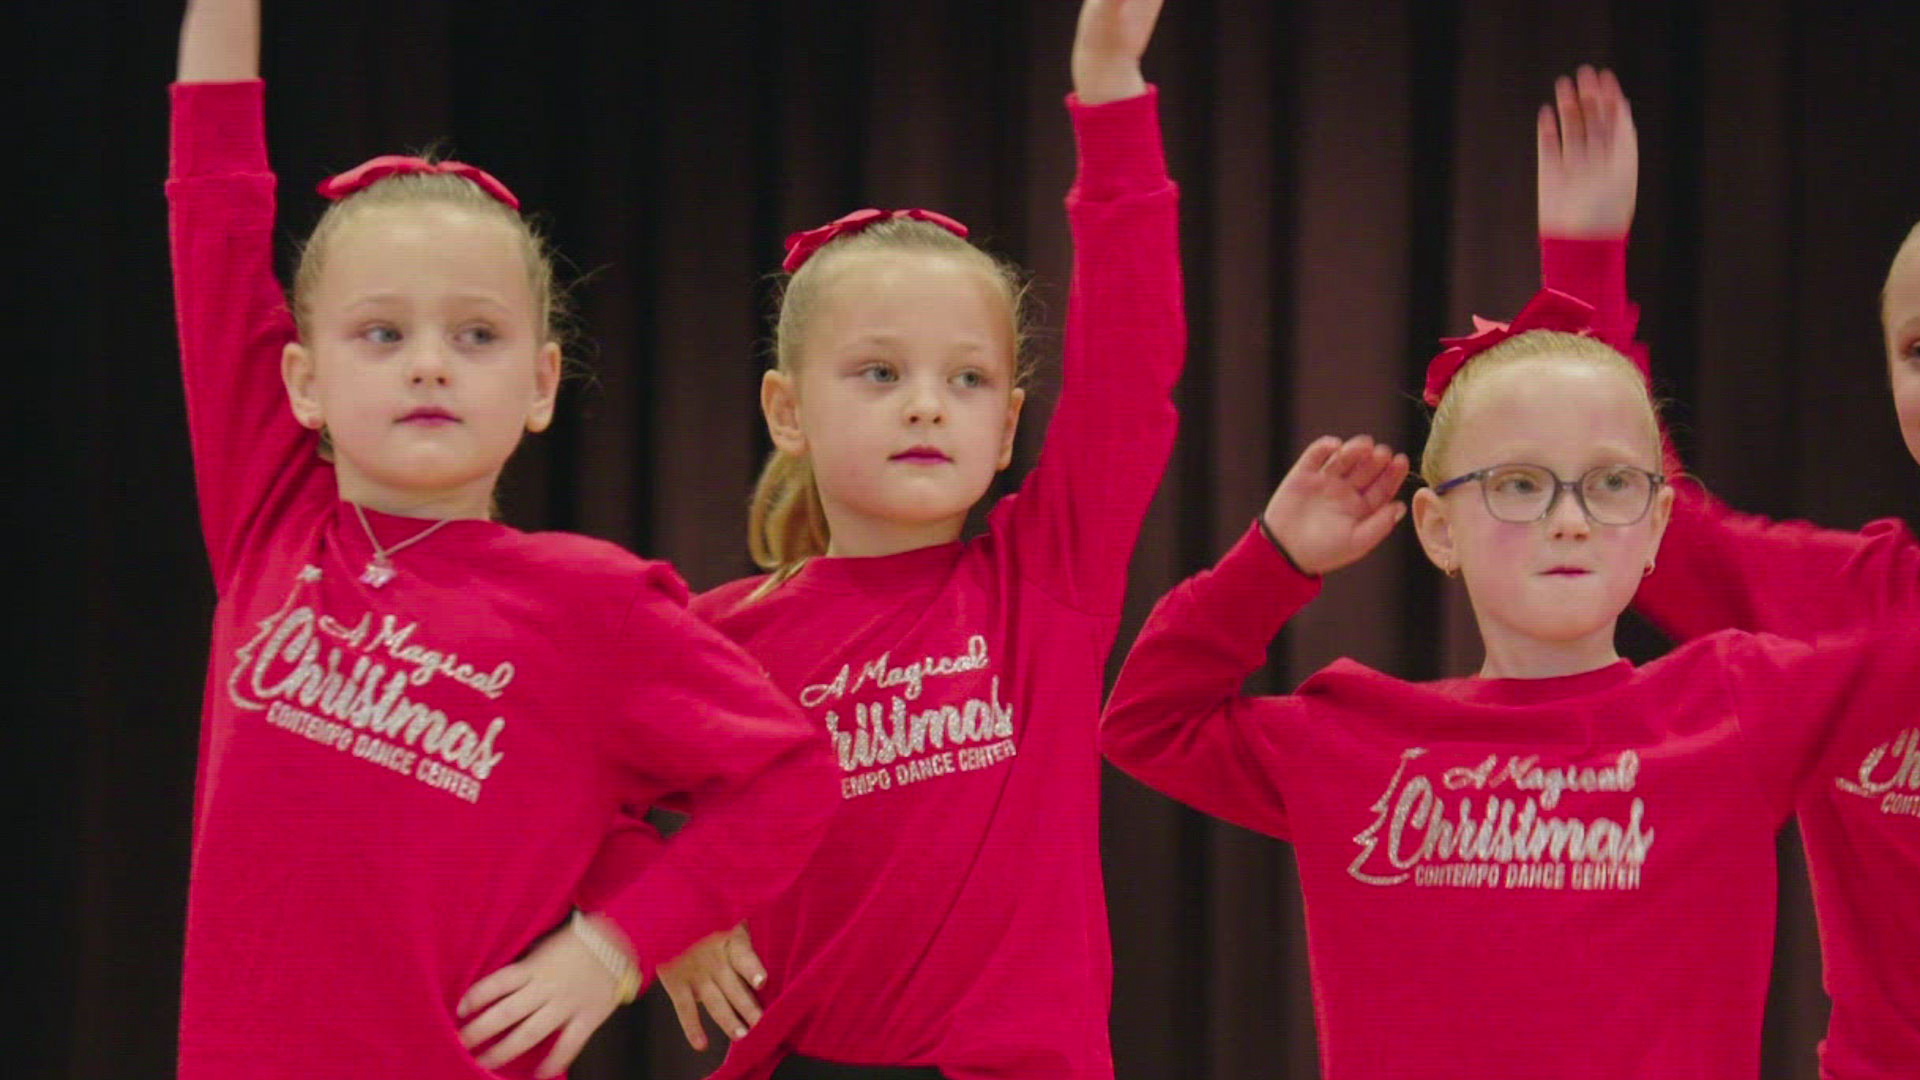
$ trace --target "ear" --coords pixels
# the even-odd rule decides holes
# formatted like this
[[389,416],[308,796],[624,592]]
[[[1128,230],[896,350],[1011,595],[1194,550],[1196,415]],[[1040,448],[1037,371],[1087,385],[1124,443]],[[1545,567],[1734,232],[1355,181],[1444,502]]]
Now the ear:
[[1422,547],[1430,561],[1445,573],[1459,567],[1458,553],[1452,536],[1447,503],[1430,488],[1423,487],[1416,491],[1411,501],[1411,510],[1414,528]]
[[1025,389],[1017,387],[1011,391],[1008,402],[1001,450],[996,467],[996,471],[1003,470],[1010,465],[1017,435],[1019,418],[1025,401]]
[[290,342],[283,347],[281,362],[282,375],[292,412],[297,422],[311,430],[320,430],[325,422],[323,411],[315,390],[316,376],[312,353],[298,342]]
[[550,341],[542,346],[536,358],[535,383],[535,398],[530,402],[526,425],[528,431],[537,433],[545,430],[551,423],[557,399],[562,365],[562,353],[558,343]]
[[805,456],[807,449],[807,441],[799,423],[797,413],[797,394],[793,379],[788,373],[777,370],[769,370],[763,374],[761,389],[761,405],[768,429],[770,439],[779,451],[797,457]]
[[1673,485],[1668,483],[1662,485],[1656,495],[1649,515],[1651,527],[1649,541],[1649,559],[1657,554],[1664,532],[1670,521],[1672,508],[1676,495]]

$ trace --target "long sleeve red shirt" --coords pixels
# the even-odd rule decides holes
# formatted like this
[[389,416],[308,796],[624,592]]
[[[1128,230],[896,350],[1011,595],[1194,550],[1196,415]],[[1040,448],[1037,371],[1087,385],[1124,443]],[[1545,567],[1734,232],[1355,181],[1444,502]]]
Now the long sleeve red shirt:
[[855,1064],[933,1065],[955,1080],[1103,1080],[1113,1074],[1107,1026],[1111,967],[1098,845],[1100,764],[1095,738],[1104,663],[1119,621],[1130,551],[1171,449],[1176,419],[1168,397],[1184,360],[1184,326],[1176,238],[1177,191],[1165,173],[1153,95],[1072,110],[1079,152],[1079,178],[1066,200],[1076,247],[1060,394],[1038,462],[1020,490],[994,506],[984,536],[877,558],[818,558],[762,600],[748,598],[761,579],[737,581],[696,599],[693,608],[762,661],[835,748],[841,804],[817,853],[795,884],[748,922],[769,974],[764,1019],[730,1051],[718,1077],[764,1077],[788,1051]]
[[1126,662],[1103,719],[1102,746],[1112,762],[1148,784],[1209,814],[1294,843],[1304,901],[1324,1077],[1568,1078],[1677,1077],[1750,1080],[1757,1072],[1775,910],[1775,835],[1796,800],[1854,734],[1920,692],[1920,628],[1831,649],[1733,632],[1701,639],[1639,669],[1624,661],[1566,678],[1406,682],[1342,659],[1285,696],[1243,697],[1241,683],[1264,662],[1271,635],[1318,590],[1253,530],[1215,568],[1180,585],[1155,608]]
[[[486,520],[455,520],[393,557],[399,573],[380,589],[359,580],[373,549],[351,505],[338,501],[333,471],[289,411],[278,369],[294,330],[271,265],[275,183],[265,161],[261,83],[179,84],[173,90],[171,229],[180,342],[202,523],[218,595],[201,728],[180,1024],[179,1075],[186,1080],[358,1076],[487,1077],[460,1043],[454,1006],[469,987],[563,922],[573,890],[620,813],[674,794],[701,808],[701,821],[666,845],[641,875],[605,890],[604,910],[628,935],[645,969],[737,919],[795,874],[833,804],[831,763],[816,733],[747,656],[686,611],[687,590],[671,569],[582,536],[523,533]],[[422,521],[368,512],[369,526],[388,547],[420,531]],[[532,1056],[500,1075],[531,1075]]]
[[[1834,1005],[1820,1051],[1822,1076],[1830,1080],[1893,1080],[1920,1075],[1920,939],[1913,922],[1920,909],[1920,699],[1888,703],[1878,722],[1858,729],[1799,807],[1798,820],[1808,863],[1822,945],[1824,983]],[[1656,570],[1642,585],[1634,605],[1680,641],[1731,628],[1805,638],[1850,627],[1920,617],[1920,543],[1898,519],[1874,521],[1856,534],[1735,513],[1692,479],[1682,479]],[[1626,240],[1541,239],[1545,283],[1587,300],[1632,331],[1625,270]]]

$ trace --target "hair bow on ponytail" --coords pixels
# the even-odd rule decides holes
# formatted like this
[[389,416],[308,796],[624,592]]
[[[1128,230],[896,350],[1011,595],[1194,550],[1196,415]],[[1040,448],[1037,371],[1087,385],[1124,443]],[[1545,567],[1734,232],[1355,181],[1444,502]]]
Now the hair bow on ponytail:
[[1474,334],[1440,339],[1444,347],[1428,365],[1423,401],[1430,407],[1437,407],[1447,387],[1469,360],[1513,337],[1534,330],[1550,330],[1593,337],[1619,351],[1637,366],[1644,377],[1649,372],[1645,349],[1632,339],[1638,312],[1626,312],[1622,326],[1604,327],[1594,307],[1581,299],[1556,289],[1542,288],[1509,324],[1473,316]]
[[338,201],[390,176],[421,173],[438,173],[458,176],[473,183],[494,199],[516,211],[520,208],[520,201],[502,182],[484,170],[458,161],[430,162],[422,158],[399,155],[386,155],[373,158],[349,170],[321,182],[317,187],[318,193],[329,200]]
[[937,212],[916,208],[887,211],[874,208],[865,208],[845,215],[819,227],[789,235],[785,242],[786,255],[782,265],[785,272],[792,274],[822,247],[839,236],[857,233],[881,221],[902,218],[932,223],[964,239],[970,232],[961,222]]

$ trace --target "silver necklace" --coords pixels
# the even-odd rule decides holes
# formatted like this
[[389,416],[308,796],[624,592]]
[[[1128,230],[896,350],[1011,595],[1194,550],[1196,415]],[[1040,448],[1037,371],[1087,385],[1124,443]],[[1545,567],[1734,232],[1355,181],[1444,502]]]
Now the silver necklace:
[[373,549],[373,553],[359,580],[370,587],[379,588],[387,584],[394,576],[396,572],[390,560],[392,554],[423,539],[454,519],[450,518],[439,520],[409,538],[384,548],[380,545],[359,504],[353,503],[357,517]]

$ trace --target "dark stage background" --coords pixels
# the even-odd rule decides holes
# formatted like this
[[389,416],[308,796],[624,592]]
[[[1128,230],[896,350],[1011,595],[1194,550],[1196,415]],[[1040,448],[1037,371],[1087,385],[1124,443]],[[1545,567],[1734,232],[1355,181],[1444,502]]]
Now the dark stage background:
[[[1422,430],[1412,393],[1436,335],[1518,307],[1534,288],[1532,115],[1555,75],[1586,59],[1615,65],[1638,111],[1644,165],[1632,276],[1681,445],[1700,474],[1739,506],[1846,527],[1920,507],[1920,479],[1892,424],[1876,321],[1881,273],[1920,205],[1920,9],[1911,5],[1683,0],[1674,3],[1170,0],[1146,70],[1163,87],[1165,132],[1180,184],[1192,344],[1176,458],[1140,542],[1125,644],[1154,597],[1226,547],[1306,440],[1362,430],[1413,448]],[[744,573],[743,500],[765,445],[756,404],[767,286],[785,233],[867,204],[949,210],[1035,272],[1057,328],[1069,253],[1060,200],[1073,166],[1061,97],[1076,7],[1070,0],[698,0],[692,3],[288,2],[266,12],[271,138],[289,240],[317,215],[316,179],[372,155],[436,142],[502,175],[587,275],[576,293],[594,379],[573,385],[555,430],[525,447],[502,492],[511,523],[586,531],[674,561],[697,588]],[[179,16],[176,4],[36,4],[14,39],[25,98],[15,152],[18,312],[14,533],[31,541],[13,639],[8,760],[16,771],[18,880],[33,911],[10,955],[26,1042],[9,1049],[16,1075],[116,1078],[170,1075],[197,711],[212,597],[195,524],[164,249],[165,98]],[[1116,966],[1113,1032],[1122,1078],[1311,1077],[1316,1069],[1299,902],[1287,847],[1200,817],[1114,774],[1103,812]],[[1478,658],[1462,597],[1420,560],[1405,528],[1384,550],[1337,579],[1276,646],[1264,685],[1282,688],[1342,653],[1414,678],[1467,670]],[[1768,1077],[1808,1077],[1825,1010],[1803,880],[1787,870],[1766,1054]],[[582,1079],[700,1076],[657,992],[603,1031],[575,1074]],[[1019,462],[1030,464],[1047,416],[1030,408]],[[1627,629],[1635,656],[1663,647],[1644,628]]]

